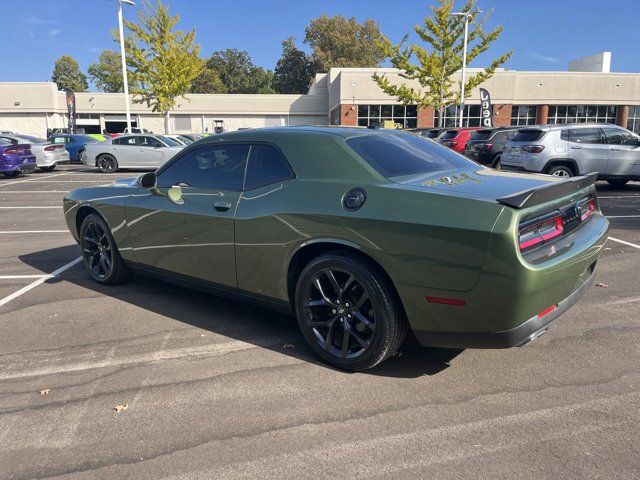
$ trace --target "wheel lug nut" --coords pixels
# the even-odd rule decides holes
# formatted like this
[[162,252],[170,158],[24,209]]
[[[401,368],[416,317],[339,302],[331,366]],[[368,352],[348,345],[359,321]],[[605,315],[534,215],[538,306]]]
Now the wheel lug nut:
[[336,309],[332,309],[332,313],[335,314],[337,312]]
[[336,302],[339,306],[340,303],[340,300],[336,300]]

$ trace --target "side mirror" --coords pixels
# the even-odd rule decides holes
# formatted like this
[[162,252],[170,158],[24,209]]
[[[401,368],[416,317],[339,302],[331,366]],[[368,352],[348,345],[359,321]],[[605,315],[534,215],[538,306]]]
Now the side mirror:
[[155,172],[150,172],[143,175],[139,178],[139,185],[143,188],[152,188],[156,187],[157,183],[157,176]]

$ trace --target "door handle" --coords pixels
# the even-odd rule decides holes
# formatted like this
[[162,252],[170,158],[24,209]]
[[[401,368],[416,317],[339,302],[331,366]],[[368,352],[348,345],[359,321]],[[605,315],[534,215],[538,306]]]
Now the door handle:
[[223,201],[219,201],[214,204],[214,205],[215,210],[222,212],[229,210],[232,206],[231,203]]
[[571,146],[572,149],[582,149],[582,147],[580,146]]

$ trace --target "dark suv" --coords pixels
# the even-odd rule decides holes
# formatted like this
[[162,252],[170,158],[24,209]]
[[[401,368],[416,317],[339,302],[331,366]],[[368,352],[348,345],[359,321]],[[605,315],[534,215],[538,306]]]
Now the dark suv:
[[515,136],[518,130],[518,127],[495,127],[497,128],[484,129],[478,130],[472,138],[467,143],[463,154],[469,158],[482,164],[496,168],[500,168],[500,163],[501,155],[507,142]]

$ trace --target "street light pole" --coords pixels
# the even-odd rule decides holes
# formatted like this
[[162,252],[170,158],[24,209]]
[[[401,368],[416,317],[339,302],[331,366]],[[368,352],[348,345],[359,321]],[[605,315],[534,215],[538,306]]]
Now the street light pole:
[[467,53],[468,33],[468,24],[475,14],[482,13],[479,9],[474,12],[460,12],[452,13],[453,16],[464,16],[465,21],[464,26],[463,55],[463,60],[461,76],[461,93],[459,117],[459,127],[463,127],[463,119],[465,103],[465,92],[466,70]]
[[126,120],[128,132],[131,133],[131,120],[129,96],[128,85],[128,81],[126,61],[124,36],[123,19],[122,7],[123,3],[134,6],[136,4],[131,0],[118,0],[119,5],[118,12],[119,31],[121,55],[123,78],[123,82],[125,101]]

